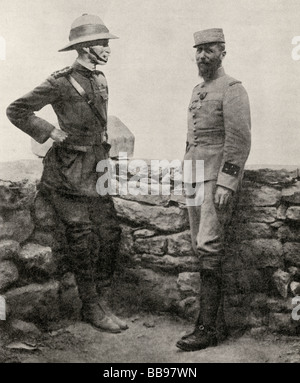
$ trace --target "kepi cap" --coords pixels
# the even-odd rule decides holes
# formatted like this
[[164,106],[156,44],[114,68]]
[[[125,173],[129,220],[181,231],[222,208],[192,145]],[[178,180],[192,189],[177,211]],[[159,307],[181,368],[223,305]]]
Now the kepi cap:
[[214,28],[212,29],[208,29],[204,30],[194,33],[194,37],[195,43],[194,48],[198,46],[198,45],[212,43],[225,43],[225,39],[223,31],[223,29],[218,28]]
[[83,14],[82,16],[76,19],[73,23],[71,27],[69,38],[69,44],[63,48],[58,51],[60,52],[67,51],[75,49],[75,45],[83,43],[106,39],[118,39],[118,37],[111,34],[100,17],[93,15]]

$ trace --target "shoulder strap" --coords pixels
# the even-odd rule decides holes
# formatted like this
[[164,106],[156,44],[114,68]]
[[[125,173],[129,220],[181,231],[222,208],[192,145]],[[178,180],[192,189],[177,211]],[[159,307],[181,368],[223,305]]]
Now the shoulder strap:
[[97,109],[94,103],[89,97],[88,95],[79,83],[70,75],[68,75],[67,78],[68,80],[78,93],[87,103],[90,107],[92,111],[98,119],[103,126],[106,132],[107,128],[107,123]]

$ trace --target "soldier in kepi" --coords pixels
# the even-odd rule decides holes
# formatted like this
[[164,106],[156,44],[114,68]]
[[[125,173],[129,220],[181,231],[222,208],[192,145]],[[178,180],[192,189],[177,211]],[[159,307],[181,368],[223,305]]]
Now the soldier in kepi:
[[[96,250],[100,258],[108,255],[116,257],[121,233],[111,196],[99,196],[96,191],[96,184],[99,176],[96,172],[97,163],[108,158],[110,146],[107,141],[107,112],[108,88],[104,74],[96,69],[96,65],[105,65],[108,61],[110,54],[109,40],[118,38],[112,35],[98,16],[84,14],[72,23],[68,44],[59,51],[77,50],[78,57],[72,66],[55,72],[40,85],[11,104],[7,110],[7,115],[12,123],[39,143],[43,143],[50,138],[55,141],[44,159],[44,169],[38,192],[52,204],[58,216],[65,225],[69,252],[69,262],[76,279],[79,295],[82,301],[82,318],[100,330],[118,334],[127,328],[126,323],[104,309],[97,291],[94,271]],[[34,114],[49,103],[57,116],[60,129]],[[95,235],[98,239],[95,247]]]
[[[250,129],[251,125],[248,95],[241,82],[225,74],[222,64],[226,54],[225,47],[225,39],[222,29],[210,29],[195,33],[196,60],[200,76],[205,80],[194,88],[188,112],[188,128],[186,153],[184,159],[190,160],[193,166],[192,172],[193,191],[195,200],[201,201],[201,196],[197,195],[203,191],[195,177],[197,174],[195,164],[198,159],[204,161],[204,197],[201,206],[188,206],[192,243],[194,251],[199,256],[200,266],[200,309],[196,324],[193,332],[182,337],[177,343],[177,347],[185,351],[194,351],[216,345],[227,336],[224,318],[222,296],[222,261],[224,257],[224,234],[231,217],[236,194],[240,186],[245,164],[250,151],[251,139]],[[219,332],[216,326],[217,322],[222,324]],[[189,192],[190,198],[193,194]]]

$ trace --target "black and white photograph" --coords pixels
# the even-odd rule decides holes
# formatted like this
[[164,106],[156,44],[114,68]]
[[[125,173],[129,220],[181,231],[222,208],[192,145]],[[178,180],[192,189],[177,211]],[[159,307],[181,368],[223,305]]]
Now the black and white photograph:
[[201,364],[221,364],[300,363],[300,0],[115,0],[0,0],[0,280],[0,364],[99,364],[98,376],[102,379],[201,378]]

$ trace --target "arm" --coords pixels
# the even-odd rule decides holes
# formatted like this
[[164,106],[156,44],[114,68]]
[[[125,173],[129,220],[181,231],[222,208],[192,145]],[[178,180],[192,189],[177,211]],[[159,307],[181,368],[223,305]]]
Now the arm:
[[247,93],[243,86],[239,83],[235,83],[229,87],[225,94],[223,104],[223,110],[225,133],[225,140],[223,157],[216,184],[224,189],[228,189],[232,191],[231,194],[236,191],[243,174],[244,167],[250,151],[251,141],[251,122],[249,101]]
[[34,112],[41,110],[45,105],[53,103],[59,99],[59,89],[54,79],[51,77],[37,87],[32,91],[10,104],[7,110],[7,116],[13,124],[41,144],[47,141],[50,136],[55,139],[58,130],[51,124],[43,119],[36,116]]

